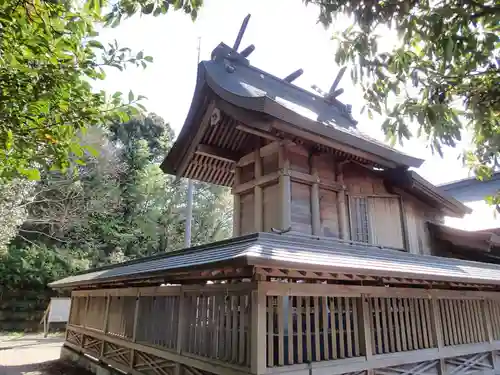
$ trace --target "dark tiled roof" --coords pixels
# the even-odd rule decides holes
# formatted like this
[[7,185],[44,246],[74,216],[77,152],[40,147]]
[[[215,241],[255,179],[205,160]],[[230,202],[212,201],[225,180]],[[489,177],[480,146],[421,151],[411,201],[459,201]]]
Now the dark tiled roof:
[[475,283],[500,285],[500,266],[490,264],[429,256],[416,255],[401,251],[345,241],[297,235],[282,235],[271,233],[258,233],[220,242],[139,260],[91,271],[59,280],[50,284],[52,288],[72,287],[109,282],[116,280],[137,280],[161,273],[168,274],[169,271],[180,270],[227,261],[245,260],[245,264],[254,265],[270,263],[294,264],[296,268],[304,267],[308,269],[318,267],[332,272],[355,273],[371,276],[412,278],[433,281]]

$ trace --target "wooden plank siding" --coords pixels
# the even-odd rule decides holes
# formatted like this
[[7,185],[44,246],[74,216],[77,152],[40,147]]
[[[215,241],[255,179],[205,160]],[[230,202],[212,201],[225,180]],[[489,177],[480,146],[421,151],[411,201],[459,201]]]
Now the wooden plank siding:
[[[338,237],[375,244],[385,247],[404,250],[417,254],[432,254],[432,244],[430,234],[426,226],[426,220],[440,220],[439,213],[415,198],[397,190],[389,191],[380,173],[352,162],[345,163],[336,161],[331,155],[321,154],[312,154],[302,146],[274,142],[242,158],[246,160],[238,170],[238,185],[233,186],[233,193],[239,197],[233,201],[240,207],[234,212],[239,214],[234,233],[241,235],[261,231],[270,231],[274,228],[286,230],[290,228],[293,232],[328,237]],[[365,199],[368,213],[366,235],[358,234],[359,214],[353,222],[353,215],[356,215],[353,199]]]

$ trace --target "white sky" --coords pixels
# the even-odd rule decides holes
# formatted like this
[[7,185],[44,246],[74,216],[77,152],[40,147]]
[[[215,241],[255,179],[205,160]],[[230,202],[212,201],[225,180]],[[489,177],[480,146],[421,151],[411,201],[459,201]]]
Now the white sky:
[[[126,93],[131,89],[136,95],[141,94],[147,96],[149,100],[145,104],[148,110],[162,116],[179,134],[192,99],[196,78],[198,37],[202,37],[201,60],[209,59],[211,51],[222,41],[232,46],[242,21],[248,13],[252,15],[240,48],[253,44],[257,47],[250,57],[250,64],[283,78],[300,67],[305,73],[294,83],[307,89],[314,83],[327,92],[339,69],[334,62],[335,45],[331,38],[332,30],[326,30],[316,22],[318,11],[314,6],[304,6],[301,0],[204,0],[204,6],[194,24],[188,16],[178,12],[159,17],[139,16],[124,22],[116,29],[106,30],[100,34],[103,39],[117,39],[120,45],[129,47],[136,51],[144,50],[145,54],[154,56],[154,62],[146,69],[129,69],[123,72],[110,71],[104,83],[98,86],[109,92],[120,91]],[[446,149],[444,159],[432,154],[423,141],[413,140],[404,144],[404,151],[427,160],[417,172],[436,184],[467,177],[468,172],[457,159],[460,149]],[[347,71],[340,85],[345,91],[339,98],[342,102],[353,105],[353,115],[359,122],[358,128],[374,137],[383,140],[383,135],[380,129],[381,119],[371,121],[359,114],[363,102],[359,91],[352,85]],[[343,20],[344,26],[338,21],[334,26],[337,30],[347,26],[347,21]]]

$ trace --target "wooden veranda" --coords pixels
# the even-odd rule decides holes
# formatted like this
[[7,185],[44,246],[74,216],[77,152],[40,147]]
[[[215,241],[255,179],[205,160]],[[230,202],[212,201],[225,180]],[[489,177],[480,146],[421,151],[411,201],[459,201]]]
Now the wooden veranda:
[[[78,353],[85,354],[115,368],[134,375],[223,374],[291,374],[302,375],[365,374],[499,374],[500,326],[500,295],[497,291],[499,270],[496,266],[445,258],[440,268],[429,263],[433,257],[378,250],[385,257],[397,257],[393,261],[406,266],[405,262],[413,261],[413,275],[395,271],[381,277],[375,267],[362,273],[355,265],[364,259],[359,248],[347,248],[343,259],[337,258],[331,262],[344,263],[349,256],[353,259],[351,269],[313,264],[296,264],[294,268],[284,261],[277,262],[264,252],[251,262],[236,258],[224,263],[189,271],[182,269],[156,271],[140,276],[130,274],[131,270],[149,269],[160,262],[176,263],[179,256],[186,262],[199,256],[204,249],[190,253],[183,251],[170,257],[145,259],[143,264],[132,263],[59,281],[61,287],[73,286],[72,304],[65,345]],[[284,236],[265,234],[264,239],[274,244],[273,254],[278,254],[290,240]],[[230,244],[242,248],[242,240],[222,244],[218,250],[227,255]],[[159,285],[160,278],[172,282],[182,274],[182,285]],[[251,251],[269,246],[262,242],[246,244]],[[463,277],[450,282],[452,270],[463,272]],[[218,279],[215,284],[200,280],[200,274]],[[283,243],[276,242],[278,237],[284,237]],[[104,277],[114,272],[120,276]],[[307,252],[314,258],[314,249]],[[374,257],[363,261],[376,262]],[[318,239],[310,241],[313,247]]]

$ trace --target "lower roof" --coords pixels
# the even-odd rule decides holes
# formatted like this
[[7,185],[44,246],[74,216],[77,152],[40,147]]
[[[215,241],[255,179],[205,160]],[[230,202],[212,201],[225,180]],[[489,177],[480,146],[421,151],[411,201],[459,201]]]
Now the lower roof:
[[496,285],[500,285],[500,266],[491,264],[447,258],[411,254],[403,251],[335,239],[299,235],[267,233],[256,233],[219,242],[132,261],[92,270],[62,279],[48,285],[53,288],[77,288],[109,284],[115,282],[132,282],[162,275],[166,277],[175,272],[225,263],[263,267],[271,265],[295,269],[311,269],[376,277],[411,278],[428,281]]

